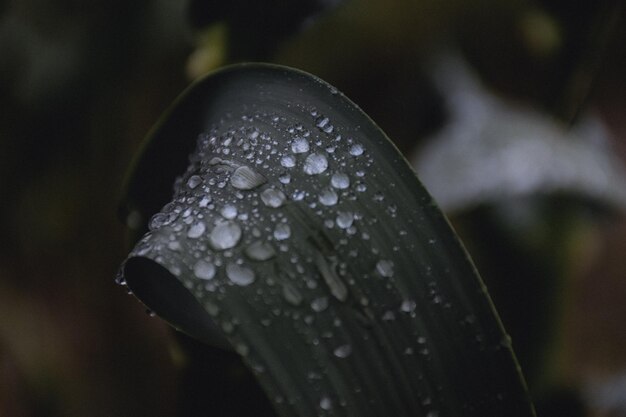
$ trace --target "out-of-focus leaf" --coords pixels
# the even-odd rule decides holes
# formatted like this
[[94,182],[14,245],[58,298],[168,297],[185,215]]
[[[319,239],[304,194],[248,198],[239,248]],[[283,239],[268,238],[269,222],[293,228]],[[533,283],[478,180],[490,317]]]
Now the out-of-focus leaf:
[[152,131],[127,186],[121,213],[140,238],[121,271],[128,286],[147,306],[179,329],[211,343],[229,344],[245,359],[281,415],[428,416],[533,416],[533,411],[507,336],[503,330],[479,276],[448,223],[399,152],[372,121],[336,89],[306,73],[282,67],[262,65],[240,65],[214,73],[185,92]]
[[252,2],[244,0],[221,1],[211,0],[194,0],[189,3],[189,16],[192,26],[196,28],[204,28],[219,22],[227,22],[229,29],[232,59],[256,59],[265,58],[274,49],[276,45],[290,35],[300,30],[322,13],[337,6],[342,0],[303,0],[294,2],[276,1],[268,1]]
[[532,110],[512,105],[486,92],[459,57],[449,55],[439,58],[433,70],[434,78],[446,100],[451,120],[413,159],[413,164],[421,179],[446,212],[456,212],[472,208],[481,204],[491,204],[533,195],[564,194],[575,196],[613,208],[626,209],[626,171],[622,163],[612,152],[606,142],[606,135],[599,121],[590,119],[576,130],[568,131],[556,122]]

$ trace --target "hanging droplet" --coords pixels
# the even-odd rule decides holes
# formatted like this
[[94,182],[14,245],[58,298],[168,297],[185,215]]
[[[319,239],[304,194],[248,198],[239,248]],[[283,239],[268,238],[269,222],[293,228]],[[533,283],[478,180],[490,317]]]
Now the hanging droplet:
[[230,182],[233,187],[242,190],[250,190],[255,188],[263,184],[267,181],[265,177],[249,167],[244,165],[236,169],[230,178]]
[[331,184],[334,188],[341,189],[346,189],[348,188],[350,184],[350,180],[348,175],[344,173],[340,172],[336,172],[331,178]]
[[320,153],[314,153],[307,156],[304,163],[304,172],[309,175],[314,175],[319,174],[325,171],[328,167],[328,162],[326,157]]
[[196,262],[193,268],[194,273],[196,277],[205,280],[210,280],[214,278],[216,271],[215,265],[204,260],[200,260]]
[[255,276],[254,271],[248,268],[238,265],[233,262],[229,262],[226,267],[226,274],[230,281],[237,285],[242,286],[247,286],[255,281]]
[[245,254],[251,259],[257,261],[264,261],[268,260],[272,258],[277,254],[274,248],[270,243],[261,241],[255,241],[248,246],[245,250]]
[[261,199],[265,205],[269,207],[276,208],[282,206],[286,199],[285,194],[281,191],[273,188],[269,188],[265,190],[260,194]]
[[217,224],[210,234],[209,241],[214,250],[222,250],[229,249],[237,245],[240,240],[242,235],[242,231],[239,225],[233,221],[228,221]]
[[331,188],[327,187],[323,189],[322,189],[320,193],[319,198],[320,203],[326,206],[331,206],[335,205],[338,201],[338,197],[337,193]]
[[203,235],[206,229],[206,226],[204,222],[200,221],[191,226],[188,231],[186,235],[190,238],[197,238]]

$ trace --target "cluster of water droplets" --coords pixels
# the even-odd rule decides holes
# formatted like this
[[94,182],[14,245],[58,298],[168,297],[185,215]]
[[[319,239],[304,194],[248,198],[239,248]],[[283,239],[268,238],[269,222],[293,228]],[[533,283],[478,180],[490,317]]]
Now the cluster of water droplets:
[[[341,304],[349,305],[357,319],[365,324],[373,320],[391,322],[402,316],[415,317],[416,300],[403,297],[397,305],[376,317],[372,313],[368,294],[353,293],[358,279],[376,280],[382,288],[391,288],[398,266],[386,255],[388,248],[379,248],[370,237],[385,219],[371,214],[367,206],[380,205],[390,220],[398,209],[388,203],[385,189],[368,190],[368,178],[374,159],[355,133],[337,128],[330,118],[313,109],[308,124],[291,121],[285,116],[256,113],[223,119],[221,123],[200,135],[187,172],[176,180],[174,198],[150,220],[148,234],[139,242],[131,256],[149,256],[180,278],[188,289],[204,302],[205,308],[226,333],[232,335],[237,352],[248,357],[256,372],[264,373],[264,365],[251,357],[247,342],[236,337],[237,317],[229,316],[220,305],[234,289],[250,291],[251,297],[260,304],[276,306],[267,317],[259,317],[261,324],[269,329],[276,320],[284,318],[296,321],[304,328],[320,321],[321,314]],[[309,342],[315,345],[326,345],[336,360],[350,360],[355,349],[352,340],[335,340],[333,331],[329,330]],[[341,400],[320,392],[319,410],[328,411],[341,404]],[[358,272],[342,258],[361,260]],[[410,354],[421,346],[417,342],[404,352]],[[281,307],[276,297],[283,299],[290,308]]]

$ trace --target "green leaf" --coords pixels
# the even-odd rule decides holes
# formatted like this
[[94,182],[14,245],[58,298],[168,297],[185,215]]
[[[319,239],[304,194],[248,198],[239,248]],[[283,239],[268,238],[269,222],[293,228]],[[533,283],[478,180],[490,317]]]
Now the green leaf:
[[121,214],[141,238],[123,266],[124,280],[141,301],[174,326],[211,344],[229,345],[244,358],[281,415],[428,416],[533,416],[533,411],[507,335],[470,260],[444,216],[420,184],[409,165],[379,128],[354,104],[335,89],[311,75],[288,68],[257,64],[229,67],[204,78],[183,94],[150,134],[128,183]]

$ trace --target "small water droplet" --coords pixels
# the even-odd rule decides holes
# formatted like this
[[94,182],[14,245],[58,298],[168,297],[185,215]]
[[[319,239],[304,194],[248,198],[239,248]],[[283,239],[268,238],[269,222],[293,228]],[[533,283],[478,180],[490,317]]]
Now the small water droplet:
[[200,221],[191,226],[188,231],[186,235],[190,238],[197,238],[203,235],[206,229],[206,226],[204,222]]
[[291,177],[288,173],[284,173],[286,174],[282,174],[279,178],[279,181],[283,184],[289,184],[291,181]]
[[251,259],[257,261],[264,261],[268,260],[272,258],[277,254],[273,246],[267,242],[259,241],[252,242],[245,250],[245,254]]
[[351,212],[338,212],[338,214],[336,218],[336,223],[339,228],[346,229],[353,225],[354,218],[354,214]]
[[193,189],[194,189],[202,182],[202,178],[200,176],[196,175],[193,175],[188,179],[187,184],[188,188]]
[[376,270],[381,276],[386,277],[392,277],[394,272],[393,270],[394,266],[393,262],[388,260],[379,260],[376,265]]
[[400,310],[406,313],[410,313],[414,311],[417,305],[415,301],[411,300],[405,300],[401,303]]
[[310,147],[307,139],[300,137],[298,137],[292,141],[291,148],[293,153],[295,153],[295,154],[308,152]]
[[338,201],[338,197],[337,193],[331,188],[327,187],[323,189],[322,189],[320,193],[319,198],[320,203],[326,206],[331,206],[335,205]]
[[321,409],[327,411],[331,410],[332,408],[332,402],[330,398],[326,396],[322,397],[319,404]]
[[255,188],[263,184],[267,181],[265,177],[249,167],[244,165],[236,169],[230,178],[230,182],[233,187],[242,190],[250,190]]
[[362,155],[364,150],[363,149],[362,145],[358,144],[353,144],[355,145],[352,145],[349,151],[349,153],[353,156],[358,156]]
[[325,310],[328,306],[328,298],[326,297],[320,297],[313,300],[312,300],[310,305],[313,311],[317,312],[321,312]]
[[225,205],[221,210],[220,212],[223,217],[227,219],[233,219],[237,216],[238,212],[236,207],[233,205]]
[[282,191],[272,188],[268,188],[263,191],[260,196],[264,204],[269,207],[276,208],[282,206],[286,199],[285,195]]
[[209,241],[214,250],[222,250],[229,249],[237,245],[240,240],[242,235],[242,231],[239,225],[233,221],[228,221],[217,224],[211,233]]
[[284,283],[282,287],[283,298],[284,297],[286,301],[295,306],[300,305],[303,299],[301,294],[296,287],[289,283]]
[[237,263],[229,262],[226,267],[226,274],[230,281],[237,285],[242,286],[246,286],[254,282],[255,278],[255,273],[251,269],[235,264]]
[[216,271],[215,265],[204,260],[200,260],[195,263],[193,270],[196,277],[205,280],[210,280],[214,278]]
[[199,207],[203,208],[208,206],[208,204],[212,201],[211,197],[207,196],[203,196],[201,200],[199,202]]
[[328,168],[328,162],[326,157],[320,153],[314,153],[307,156],[305,160],[303,169],[306,174],[310,175],[314,175],[322,173]]
[[291,168],[295,166],[296,164],[296,158],[292,155],[286,155],[281,158],[280,162],[283,167],[287,168]]
[[341,189],[346,189],[348,188],[350,184],[350,180],[348,175],[344,173],[340,172],[336,172],[331,178],[331,184],[334,188]]
[[352,346],[349,344],[345,344],[337,347],[334,351],[334,355],[339,358],[346,358],[351,355],[352,351]]
[[290,226],[284,223],[281,223],[276,226],[274,231],[273,234],[275,239],[280,241],[281,240],[285,240],[289,238],[291,234],[291,231]]
[[249,353],[249,349],[247,345],[242,343],[236,343],[234,347],[236,352],[240,355],[244,357],[248,355]]

